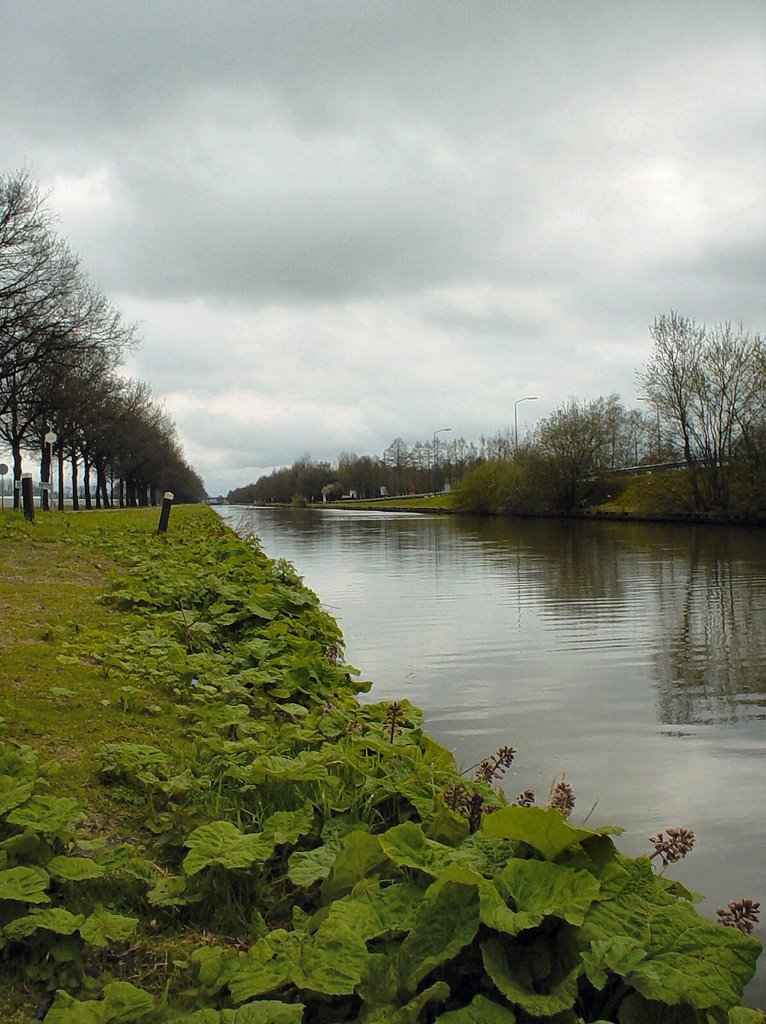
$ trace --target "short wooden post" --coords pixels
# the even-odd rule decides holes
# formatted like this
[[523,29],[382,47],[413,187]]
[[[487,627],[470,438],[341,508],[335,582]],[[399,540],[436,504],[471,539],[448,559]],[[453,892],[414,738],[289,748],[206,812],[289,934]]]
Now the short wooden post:
[[24,515],[27,520],[33,521],[35,513],[32,474],[30,473],[24,473],[21,479],[21,486],[23,510]]
[[171,509],[174,496],[173,492],[168,491],[164,493],[163,498],[158,526],[157,533],[166,533]]

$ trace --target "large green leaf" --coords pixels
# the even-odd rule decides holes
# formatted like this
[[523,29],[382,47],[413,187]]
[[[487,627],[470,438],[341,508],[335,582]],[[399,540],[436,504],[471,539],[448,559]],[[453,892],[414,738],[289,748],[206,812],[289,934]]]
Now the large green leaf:
[[355,889],[353,894],[333,903],[322,924],[324,930],[340,925],[351,931],[365,942],[387,934],[408,931],[412,925],[418,908],[423,898],[423,890],[411,883],[406,882],[385,886],[375,883],[361,890]]
[[327,778],[328,770],[321,762],[321,756],[317,752],[307,751],[302,751],[295,758],[277,755],[264,755],[256,759],[247,770],[249,775],[270,777],[283,781],[315,781]]
[[318,881],[324,880],[329,874],[340,847],[340,842],[326,843],[311,851],[296,851],[291,854],[288,861],[288,876],[294,885],[306,888]]
[[576,954],[566,944],[562,946],[560,933],[552,949],[547,946],[542,936],[530,946],[522,947],[500,938],[492,938],[481,945],[485,969],[501,993],[512,1003],[536,1017],[556,1014],[574,1007],[578,992],[578,979],[583,969]]
[[58,934],[69,935],[78,929],[84,920],[84,915],[75,915],[63,908],[46,908],[41,910],[34,910],[28,915],[15,919],[4,927],[3,932],[9,939],[16,940],[22,939],[32,934],[40,927],[54,932]]
[[22,805],[18,807],[9,814],[7,819],[10,823],[48,835],[54,835],[73,832],[82,815],[82,809],[77,800],[73,798],[44,795],[33,795]]
[[266,861],[274,851],[274,837],[268,833],[244,834],[230,821],[215,821],[195,829],[185,841],[190,850],[182,864],[187,875],[192,875],[211,865],[218,864],[228,869],[251,867],[252,863]]
[[509,1009],[481,995],[477,995],[467,1006],[440,1015],[436,1020],[435,1024],[515,1024],[516,1018],[514,1013]]
[[0,815],[25,802],[32,793],[37,774],[37,756],[31,748],[0,741]]
[[203,988],[211,993],[218,992],[227,985],[230,978],[239,968],[241,956],[235,949],[218,946],[205,945],[197,948],[191,953],[190,961],[198,967],[200,984]]
[[[605,968],[620,975],[646,998],[671,1005],[683,1004],[700,1009],[716,1007],[727,1009],[739,1004],[745,984],[753,975],[762,944],[736,929],[724,928],[703,918],[687,900],[676,898],[659,883],[647,858],[621,858],[610,865],[602,883],[602,899],[591,906],[582,929],[583,938],[592,941],[591,956],[584,959],[590,976],[596,984]],[[594,952],[601,956],[601,965],[593,961]]]
[[83,939],[91,945],[102,948],[106,947],[113,941],[123,941],[129,939],[137,929],[138,919],[111,912],[103,908],[99,908],[89,916],[80,927],[80,933]]
[[301,808],[295,811],[284,811],[276,812],[268,817],[263,825],[263,831],[272,837],[275,845],[293,844],[302,836],[311,832],[314,824],[314,811],[311,802],[306,802]]
[[286,1003],[274,1000],[260,1000],[247,1003],[236,1009],[219,1010],[208,1008],[173,1016],[167,1020],[167,1024],[302,1024],[304,1007],[301,1003]]
[[341,926],[326,929],[320,928],[314,935],[278,930],[270,933],[257,943],[241,958],[239,966],[230,979],[229,986],[234,1001],[238,1002],[275,991],[290,982],[300,989],[327,995],[351,995],[360,981],[369,957],[364,942],[351,931]]
[[117,981],[106,985],[103,992],[103,1000],[79,1002],[61,990],[57,992],[54,1002],[45,1019],[47,1024],[131,1024],[147,1016],[154,1008],[154,999],[149,993],[126,982]]
[[188,879],[183,876],[165,876],[156,879],[147,891],[147,901],[153,906],[167,907],[184,906],[190,903],[199,901],[203,898],[201,894],[187,892]]
[[394,827],[378,837],[382,850],[396,865],[416,868],[435,877],[447,866],[454,850],[426,837],[420,825],[408,821]]
[[328,903],[348,893],[361,878],[377,878],[390,862],[381,847],[380,838],[360,830],[350,833],[343,838],[340,849],[331,870],[322,887],[322,898],[324,903]]
[[456,956],[477,934],[480,922],[479,905],[479,895],[476,887],[453,881],[447,881],[428,890],[416,913],[412,926],[400,949],[400,969],[402,982],[410,992],[414,992],[420,982],[432,969]]
[[[517,912],[508,906],[505,898],[498,890],[494,881],[486,878],[469,863],[461,859],[453,862],[443,871],[428,892],[435,893],[438,888],[448,882],[455,882],[474,887],[478,891],[480,903],[480,918],[482,923],[495,930],[514,936],[526,929],[534,927],[542,921],[544,914],[539,910]],[[529,862],[540,864],[544,862]]]
[[61,856],[53,857],[47,864],[47,870],[55,877],[70,881],[77,881],[102,877],[105,873],[105,869],[91,858],[74,856]]
[[501,839],[509,839],[524,842],[540,853],[547,860],[554,861],[564,850],[600,833],[570,825],[558,810],[535,807],[509,806],[485,816],[482,823],[482,832],[489,837]]
[[555,916],[577,925],[582,924],[586,913],[599,894],[600,882],[587,871],[579,871],[552,863],[514,858],[507,865],[501,873],[500,877],[519,911],[540,915],[540,920],[546,916]]
[[51,901],[45,892],[50,881],[49,876],[42,868],[35,866],[21,866],[0,871],[0,900],[12,900],[29,903],[47,903]]
[[450,988],[444,981],[433,984],[410,999],[403,1005],[391,1005],[379,1007],[371,1007],[363,1012],[359,1020],[360,1024],[416,1024],[421,1018],[421,1013],[425,1006],[433,1002],[443,1002],[450,996]]
[[235,1010],[223,1010],[221,1016],[221,1024],[301,1024],[303,1017],[304,1005],[299,1003],[289,1004],[273,1000],[263,1000],[245,1004]]
[[[622,1024],[713,1024],[705,1011],[691,1009],[688,1005],[682,1006],[669,1006],[664,1003],[654,1002],[646,999],[639,994],[633,993],[623,1000],[620,1005],[618,1020]],[[722,1018],[716,1017],[716,1021],[726,1021],[726,1015]],[[763,1018],[757,1023],[763,1024]]]

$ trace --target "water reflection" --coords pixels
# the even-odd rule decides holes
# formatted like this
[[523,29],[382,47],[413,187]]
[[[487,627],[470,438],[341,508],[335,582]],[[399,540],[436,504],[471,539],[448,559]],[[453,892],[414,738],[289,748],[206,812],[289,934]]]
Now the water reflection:
[[762,718],[766,715],[766,564],[762,533],[750,530],[653,524],[631,524],[488,520],[481,523],[456,519],[455,531],[468,541],[467,550],[489,561],[519,602],[538,602],[545,620],[566,625],[567,632],[580,631],[585,643],[592,642],[597,628],[620,623],[626,628],[611,636],[611,643],[622,641],[639,653],[643,636],[650,632],[654,649],[652,664],[659,720],[670,725]]

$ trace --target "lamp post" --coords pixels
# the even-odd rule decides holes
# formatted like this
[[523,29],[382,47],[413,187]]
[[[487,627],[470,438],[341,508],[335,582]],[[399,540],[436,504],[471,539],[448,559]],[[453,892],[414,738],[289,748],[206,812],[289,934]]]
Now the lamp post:
[[526,401],[537,400],[537,396],[527,396],[514,401],[514,452],[518,452],[518,421],[517,408],[520,403]]
[[434,431],[432,445],[433,443],[433,460],[432,483],[432,488],[435,493],[436,489],[436,481],[437,459],[437,435],[442,432],[449,432],[452,428],[446,427],[448,428],[440,428]]

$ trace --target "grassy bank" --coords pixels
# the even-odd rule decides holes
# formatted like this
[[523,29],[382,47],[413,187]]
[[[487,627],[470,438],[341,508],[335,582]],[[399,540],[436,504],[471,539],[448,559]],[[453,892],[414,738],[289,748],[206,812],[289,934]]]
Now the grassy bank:
[[32,525],[10,512],[0,517],[0,608],[3,624],[0,753],[0,1020],[21,1024],[47,1011],[47,1024],[299,1024],[452,1024],[599,1021],[717,1024],[761,1021],[754,1012],[734,1010],[761,947],[750,936],[700,918],[687,891],[656,872],[684,838],[659,837],[655,859],[622,857],[611,838],[618,829],[592,829],[570,822],[566,783],[531,806],[528,792],[511,804],[497,787],[514,754],[506,747],[461,776],[450,754],[422,732],[420,711],[404,702],[360,705],[354,672],[344,663],[338,626],[287,564],[266,558],[255,543],[236,539],[208,508],[177,508],[166,537],[155,535],[156,510],[40,516]]
[[456,506],[452,494],[433,494],[435,495],[397,496],[368,500],[341,500],[330,503],[330,508],[378,511],[421,511],[444,512],[454,511]]

